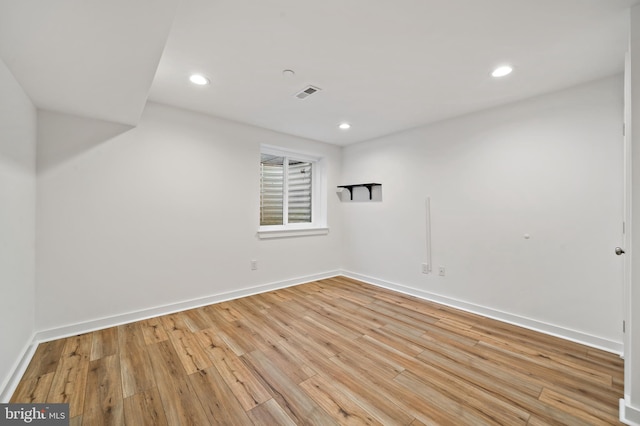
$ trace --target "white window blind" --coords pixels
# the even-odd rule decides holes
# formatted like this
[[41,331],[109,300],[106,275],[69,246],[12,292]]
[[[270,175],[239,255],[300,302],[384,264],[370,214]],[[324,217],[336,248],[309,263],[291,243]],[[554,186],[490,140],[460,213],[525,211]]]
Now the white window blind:
[[313,196],[312,190],[313,186],[313,162],[301,160],[290,157],[262,153],[261,158],[260,226],[281,225],[300,223],[312,223],[312,214],[313,208],[312,204]]
[[289,159],[288,172],[288,186],[287,190],[288,198],[288,223],[308,223],[312,222],[312,163],[299,161]]

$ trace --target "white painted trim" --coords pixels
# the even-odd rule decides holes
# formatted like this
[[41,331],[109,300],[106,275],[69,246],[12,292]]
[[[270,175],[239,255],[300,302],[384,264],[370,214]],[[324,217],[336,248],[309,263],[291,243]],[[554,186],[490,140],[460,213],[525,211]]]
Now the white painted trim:
[[569,329],[489,308],[440,295],[422,290],[348,271],[342,271],[342,275],[374,285],[434,302],[472,313],[487,317],[535,331],[561,338],[620,355],[624,351],[622,342],[617,342]]
[[[312,165],[312,223],[306,224],[287,223],[287,218],[285,214],[283,217],[284,225],[278,226],[273,225],[260,227],[257,235],[260,239],[294,237],[314,235],[324,235],[328,234],[327,220],[327,165],[325,156],[313,153],[291,150],[267,144],[261,144],[259,152],[263,153],[310,162]],[[288,200],[285,196],[283,208],[283,213],[288,211],[287,205]],[[284,193],[287,194],[288,179],[285,179],[285,184]],[[285,166],[285,176],[287,175],[288,159]],[[282,232],[282,230],[290,230],[291,228],[292,232]],[[306,232],[299,232],[300,228],[306,230]]]
[[[30,342],[25,346],[22,356],[17,360],[8,380],[4,383],[0,395],[0,402],[5,403],[10,399],[36,350],[39,343],[67,337],[186,310],[301,284],[342,275],[374,285],[417,297],[501,321],[619,354],[622,352],[622,344],[582,333],[465,302],[348,271],[335,270],[256,286],[146,309],[41,331],[34,334]],[[621,399],[621,422],[624,414],[631,421],[636,422],[627,424],[640,426],[640,411],[627,405]]]
[[0,393],[0,403],[8,403],[26,370],[37,348],[37,344],[34,344],[35,335],[33,335],[21,352],[22,355],[19,357],[10,371],[9,375],[0,388],[2,390]]
[[627,405],[626,399],[621,398],[619,401],[619,420],[623,423],[627,425],[636,426],[640,426],[640,409]]
[[329,228],[321,227],[322,228],[286,229],[276,229],[268,230],[261,228],[257,233],[258,237],[261,239],[286,238],[291,237],[314,236],[319,235],[327,235],[329,232]]
[[37,348],[38,344],[49,341],[77,335],[159,316],[173,313],[221,302],[266,292],[341,275],[341,271],[327,271],[327,272],[300,277],[277,282],[269,283],[247,288],[184,301],[137,311],[69,325],[36,332],[28,342],[22,352],[21,356],[10,371],[9,376],[0,389],[0,403],[7,403],[15,391]]
[[316,162],[323,158],[323,156],[315,153],[294,150],[283,148],[277,146],[265,144],[261,144],[260,149],[261,153],[266,153],[266,154],[284,157],[292,157],[297,160],[301,160],[311,162]]
[[37,332],[34,338],[34,343],[39,343],[90,332],[155,317],[191,309],[266,292],[340,275],[340,271],[328,271],[328,272],[305,276],[282,281],[265,284],[243,289],[212,295],[142,310],[103,318]]
[[623,166],[623,182],[624,196],[623,211],[624,231],[622,237],[622,247],[627,253],[622,257],[623,267],[623,294],[624,348],[624,357],[630,361],[625,364],[624,376],[625,392],[630,392],[632,365],[631,361],[632,311],[632,292],[633,238],[633,213],[632,209],[633,195],[633,162],[632,119],[631,115],[632,105],[631,65],[630,46],[625,55],[624,86],[624,107]]

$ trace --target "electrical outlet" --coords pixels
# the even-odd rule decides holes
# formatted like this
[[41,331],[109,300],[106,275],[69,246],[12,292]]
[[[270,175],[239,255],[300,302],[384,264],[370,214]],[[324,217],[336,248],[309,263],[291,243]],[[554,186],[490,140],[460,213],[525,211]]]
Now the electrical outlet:
[[441,276],[445,276],[446,273],[445,266],[439,266],[439,275]]
[[257,270],[258,268],[258,264],[257,260],[251,260],[250,266],[251,264],[251,270]]
[[423,274],[429,274],[430,270],[430,268],[428,264],[426,263],[422,263],[421,268]]

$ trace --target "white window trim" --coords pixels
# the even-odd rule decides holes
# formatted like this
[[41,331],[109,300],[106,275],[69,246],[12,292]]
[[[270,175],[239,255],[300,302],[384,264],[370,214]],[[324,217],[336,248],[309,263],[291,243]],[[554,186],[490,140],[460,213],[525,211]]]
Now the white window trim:
[[321,156],[283,149],[278,147],[267,145],[261,145],[261,153],[293,158],[297,160],[312,162],[312,222],[308,223],[297,223],[281,225],[275,225],[259,226],[257,234],[260,239],[309,236],[316,235],[325,235],[329,233],[326,214],[327,208],[327,197],[326,166],[325,161]]
[[279,226],[262,226],[257,234],[260,239],[272,239],[277,238],[298,237],[322,235],[327,235],[329,232],[329,228],[325,227],[319,228],[308,227],[300,229],[269,229],[267,230],[262,228],[276,228]]

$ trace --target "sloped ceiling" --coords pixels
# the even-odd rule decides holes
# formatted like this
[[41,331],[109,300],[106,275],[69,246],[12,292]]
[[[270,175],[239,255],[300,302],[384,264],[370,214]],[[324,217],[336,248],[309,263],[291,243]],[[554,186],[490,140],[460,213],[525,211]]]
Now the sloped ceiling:
[[0,55],[23,88],[39,108],[133,125],[137,124],[146,102],[151,85],[175,15],[177,0],[0,0]]
[[[297,0],[0,0],[0,56],[39,108],[136,125],[147,99],[307,138],[343,145],[366,140],[431,122],[541,94],[622,72],[628,34],[628,10],[637,0],[325,0],[317,2]],[[516,71],[499,81],[489,75],[494,66],[504,63],[512,64]],[[212,83],[198,88],[187,81],[192,72],[203,73]],[[294,94],[310,84],[323,90],[304,100],[295,99]],[[349,121],[353,127],[346,132],[337,128],[340,122]],[[282,75],[285,68],[295,72],[292,78]]]

